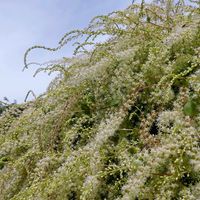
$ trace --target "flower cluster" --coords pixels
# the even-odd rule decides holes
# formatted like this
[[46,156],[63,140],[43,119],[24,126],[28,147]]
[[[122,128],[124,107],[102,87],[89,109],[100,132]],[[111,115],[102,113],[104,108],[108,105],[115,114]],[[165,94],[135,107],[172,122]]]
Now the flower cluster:
[[[25,54],[25,69],[35,63],[27,63],[29,54],[32,50],[38,48],[53,51],[60,49],[69,42],[75,40],[76,49],[72,58],[66,58],[41,64],[36,63],[39,67],[35,74],[43,71],[49,73],[58,72],[57,76],[51,83],[45,93],[34,100],[20,105],[14,104],[5,109],[0,116],[0,200],[51,200],[77,199],[86,200],[114,199],[121,200],[153,199],[160,200],[181,199],[194,200],[199,199],[200,195],[200,71],[200,17],[199,8],[185,5],[181,0],[177,5],[169,0],[150,3],[133,4],[123,11],[116,11],[104,16],[97,16],[92,20],[87,28],[66,33],[55,48],[36,46],[29,48]],[[106,41],[99,42],[104,36]]]

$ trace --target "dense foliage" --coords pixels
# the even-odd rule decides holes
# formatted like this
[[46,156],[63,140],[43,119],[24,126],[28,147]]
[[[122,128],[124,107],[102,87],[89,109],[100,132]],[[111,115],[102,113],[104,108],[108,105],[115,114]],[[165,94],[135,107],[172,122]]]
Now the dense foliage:
[[0,116],[9,106],[9,104],[4,102],[5,101],[0,101]]
[[5,109],[5,105],[2,103],[0,103],[0,115]]
[[36,74],[42,71],[52,72],[56,71],[60,74],[54,79],[45,93],[34,100],[18,105],[13,105],[0,116],[0,200],[60,200],[69,199],[94,200],[107,199],[138,200],[152,199],[163,200],[178,199],[193,200],[200,199],[200,32],[200,11],[198,6],[186,6],[182,0],[175,4],[171,0],[148,4],[134,4],[123,11],[117,11],[105,16],[98,16],[94,18],[86,29],[73,31],[63,37],[56,48],[47,48],[43,46],[34,46],[25,53],[25,69],[34,63],[27,63],[27,57],[32,50],[38,48],[55,51],[75,39],[75,56],[44,64],[37,70]]

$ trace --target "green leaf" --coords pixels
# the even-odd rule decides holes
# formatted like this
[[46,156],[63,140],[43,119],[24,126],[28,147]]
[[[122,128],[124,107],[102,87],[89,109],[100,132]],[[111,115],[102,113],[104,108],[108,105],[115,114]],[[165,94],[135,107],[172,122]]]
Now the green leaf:
[[191,99],[189,99],[187,103],[184,105],[183,110],[184,114],[189,116],[193,116],[197,114],[197,112],[198,112],[196,103]]

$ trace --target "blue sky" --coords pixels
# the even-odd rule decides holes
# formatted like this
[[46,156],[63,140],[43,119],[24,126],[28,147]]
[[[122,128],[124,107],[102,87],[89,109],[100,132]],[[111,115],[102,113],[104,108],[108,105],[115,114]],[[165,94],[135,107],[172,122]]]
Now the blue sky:
[[[131,4],[131,0],[1,0],[0,3],[0,80],[0,100],[6,97],[12,101],[15,99],[19,102],[23,101],[27,92],[31,89],[38,95],[45,91],[50,81],[53,77],[46,74],[40,74],[33,79],[33,73],[35,72],[36,66],[32,66],[29,70],[22,72],[23,64],[23,56],[26,49],[34,45],[44,45],[50,47],[55,47],[64,33],[74,29],[87,27],[88,23],[94,16],[111,12],[111,11],[123,9]],[[50,53],[41,50],[33,51],[29,56],[29,60],[32,60],[42,62],[71,55],[73,49],[67,46],[58,52],[54,53]]]

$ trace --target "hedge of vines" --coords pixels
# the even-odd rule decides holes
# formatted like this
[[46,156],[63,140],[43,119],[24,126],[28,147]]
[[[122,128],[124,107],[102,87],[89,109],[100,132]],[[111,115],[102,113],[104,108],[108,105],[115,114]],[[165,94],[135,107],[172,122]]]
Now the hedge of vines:
[[[105,200],[174,200],[178,199],[187,200],[195,200],[200,199],[200,16],[199,3],[188,6],[181,0],[175,3],[171,0],[149,3],[133,4],[123,11],[116,11],[104,16],[97,16],[92,20],[87,28],[66,33],[55,48],[50,48],[42,46],[34,46],[27,50],[24,57],[25,69],[29,68],[33,64],[40,65],[35,75],[42,71],[50,73],[57,72],[57,76],[50,84],[46,92],[32,101],[9,106],[0,116],[0,199],[5,200]],[[36,63],[28,63],[28,56],[31,56],[31,51],[39,48],[51,51],[56,51],[64,46],[69,42],[75,46],[74,56],[42,64]]]

